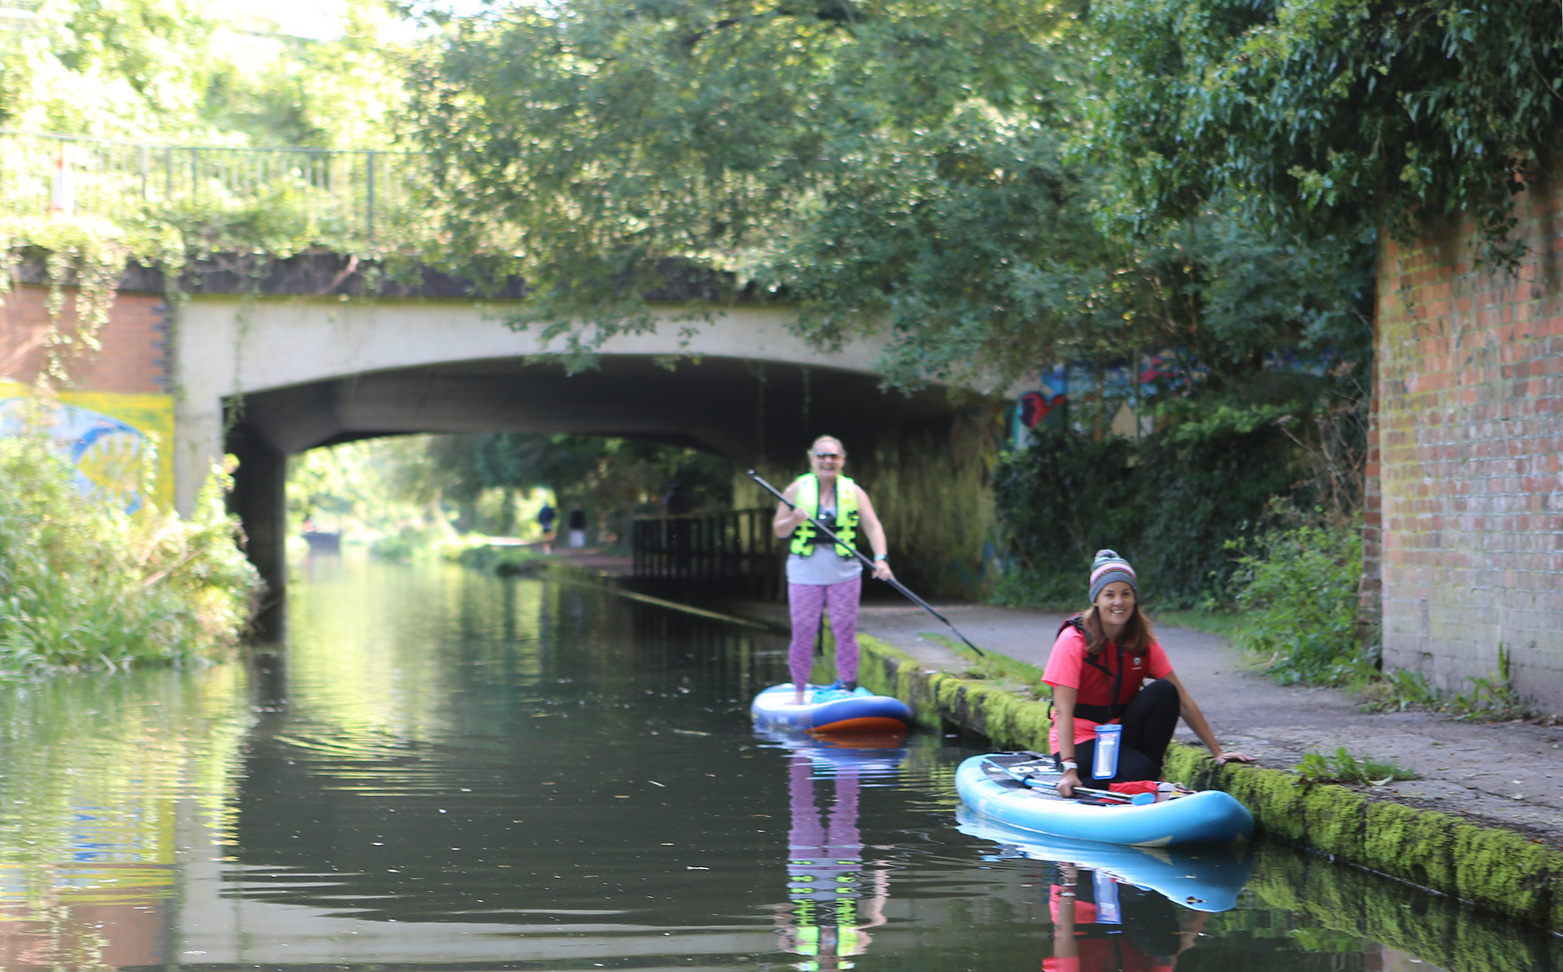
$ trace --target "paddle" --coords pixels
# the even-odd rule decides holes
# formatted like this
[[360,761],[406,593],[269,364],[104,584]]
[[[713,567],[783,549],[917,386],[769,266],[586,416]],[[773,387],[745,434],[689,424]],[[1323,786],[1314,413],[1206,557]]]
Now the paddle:
[[[887,582],[914,603],[948,626],[957,637],[980,656],[985,656],[985,652],[964,636],[954,624],[892,576]],[[841,546],[845,547],[872,572],[874,565],[862,552],[853,547],[842,542],[839,536],[821,522],[814,520],[814,526],[828,538]],[[796,510],[797,506],[751,469],[746,474],[763,488],[773,495],[790,509]]]
[[[1040,760],[1019,762],[1008,765],[989,759],[986,763],[995,766],[1014,779],[1031,788],[1053,790],[1057,780],[1062,774],[1051,766],[1051,758],[1044,757]],[[1104,789],[1076,786],[1073,793],[1107,801],[1135,805],[1144,805],[1156,802],[1156,795],[1149,793],[1126,794]],[[1052,780],[1038,779],[1042,775],[1052,776]]]

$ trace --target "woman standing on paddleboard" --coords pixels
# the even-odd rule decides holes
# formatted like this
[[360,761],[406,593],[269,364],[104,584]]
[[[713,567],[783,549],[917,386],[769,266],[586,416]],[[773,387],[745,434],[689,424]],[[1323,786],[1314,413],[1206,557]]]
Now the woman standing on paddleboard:
[[[838,679],[847,691],[855,690],[858,669],[857,616],[861,592],[862,563],[853,551],[859,531],[868,541],[873,557],[873,577],[887,581],[894,577],[888,562],[885,533],[866,492],[841,472],[847,456],[840,440],[828,435],[817,438],[807,452],[811,470],[787,486],[772,521],[776,537],[790,540],[786,565],[792,634],[788,658],[796,704],[802,705],[812,663],[813,646],[824,611],[828,610],[835,642]],[[819,521],[840,540],[839,544],[814,525]]]
[[[1160,779],[1163,759],[1180,715],[1218,761],[1253,762],[1245,753],[1222,750],[1201,709],[1180,682],[1138,603],[1137,577],[1132,567],[1112,550],[1099,550],[1092,564],[1089,583],[1090,609],[1066,621],[1057,636],[1042,678],[1053,689],[1051,749],[1064,773],[1056,788],[1067,797],[1088,778],[1105,783]],[[1105,751],[1116,745],[1115,766]],[[1116,727],[1103,735],[1100,726]]]

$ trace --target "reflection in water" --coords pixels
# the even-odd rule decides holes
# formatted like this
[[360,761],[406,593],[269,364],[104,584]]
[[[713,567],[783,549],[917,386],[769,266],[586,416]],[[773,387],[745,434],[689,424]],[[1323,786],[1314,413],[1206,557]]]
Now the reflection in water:
[[992,859],[1016,858],[1054,862],[1062,861],[1113,875],[1115,879],[1152,890],[1180,906],[1203,912],[1223,912],[1234,908],[1253,871],[1254,860],[1246,845],[1227,848],[1197,849],[1150,848],[1053,837],[1015,828],[979,815],[963,805],[957,809],[956,820],[961,832],[998,844]]
[[1142,970],[1175,968],[1178,957],[1196,942],[1209,913],[1202,911],[1182,911],[1182,922],[1176,908],[1164,896],[1122,881],[1106,870],[1082,870],[1071,862],[1059,861],[1050,890],[1049,910],[1054,922],[1052,955],[1043,961],[1043,968],[1060,972],[1136,972]]
[[790,821],[787,874],[788,903],[778,908],[777,917],[785,949],[806,958],[794,967],[805,970],[854,968],[852,958],[865,951],[873,939],[867,929],[884,924],[890,872],[884,862],[865,862],[859,823],[860,786],[863,776],[894,776],[905,755],[904,733],[873,737],[818,738],[805,735],[792,736],[775,730],[762,733],[792,750],[788,763]]
[[1246,847],[1200,851],[1157,849],[1048,837],[1020,830],[980,816],[963,806],[956,812],[960,831],[999,844],[993,859],[1018,858],[1050,864],[1048,911],[1053,927],[1053,948],[1042,967],[1063,972],[1108,972],[1112,970],[1172,969],[1179,956],[1197,943],[1211,914],[1233,909],[1251,874],[1253,861]]
[[1560,941],[1475,917],[1461,905],[1278,848],[1260,847],[1254,859],[1197,861],[1138,851],[1120,860],[954,824],[953,768],[974,748],[925,730],[876,746],[755,735],[747,710],[755,694],[785,677],[785,638],[675,614],[586,586],[492,579],[450,568],[353,564],[351,554],[302,568],[284,660],[258,679],[242,666],[0,685],[0,965],[12,972],[146,968],[216,972],[281,968],[525,970],[624,968],[760,972],[791,968],[1033,972],[1053,957],[1054,861],[1070,861],[1095,913],[1072,910],[1080,960],[1094,934],[1115,945],[1103,905],[1115,891],[1125,942],[1146,956],[1172,952],[1167,921],[1130,936],[1146,907],[1170,908],[1179,927],[1208,914],[1198,946],[1180,964],[1203,969],[1379,969],[1414,961],[1466,972],[1563,968]]
[[226,828],[231,806],[223,797],[234,790],[241,743],[251,722],[244,669],[237,665],[182,672],[157,671],[0,684],[0,902],[0,968],[92,969],[164,964],[186,847],[178,840],[183,821],[196,821],[212,831]]

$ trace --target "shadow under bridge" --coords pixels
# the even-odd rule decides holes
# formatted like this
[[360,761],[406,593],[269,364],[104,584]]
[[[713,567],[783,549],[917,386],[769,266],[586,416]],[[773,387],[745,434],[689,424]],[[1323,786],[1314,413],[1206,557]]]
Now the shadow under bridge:
[[[251,555],[273,591],[285,591],[286,457],[313,448],[373,437],[418,433],[568,433],[634,438],[701,449],[731,460],[741,509],[636,528],[636,566],[646,576],[674,582],[722,582],[726,593],[767,598],[779,593],[780,545],[769,531],[771,500],[746,479],[745,470],[756,467],[779,486],[804,469],[802,453],[815,436],[829,432],[849,444],[858,474],[873,467],[871,444],[889,441],[911,429],[947,429],[955,410],[942,386],[907,394],[883,391],[876,374],[823,365],[708,355],[673,361],[650,355],[605,355],[589,370],[570,375],[558,365],[527,357],[444,362],[345,375],[245,393],[229,414],[226,448],[241,459],[233,503],[245,525]],[[283,631],[283,598],[272,596],[260,626],[269,635]]]

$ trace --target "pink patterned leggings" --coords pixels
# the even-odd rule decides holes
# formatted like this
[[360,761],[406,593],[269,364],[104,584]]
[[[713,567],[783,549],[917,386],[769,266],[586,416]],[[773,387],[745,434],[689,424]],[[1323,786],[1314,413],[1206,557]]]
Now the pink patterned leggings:
[[788,583],[788,591],[792,636],[789,651],[789,665],[793,686],[806,685],[813,662],[813,647],[820,626],[823,610],[828,609],[832,633],[836,642],[836,663],[838,679],[844,683],[857,681],[859,650],[856,635],[857,612],[861,594],[862,578],[858,576],[850,580],[828,585]]

